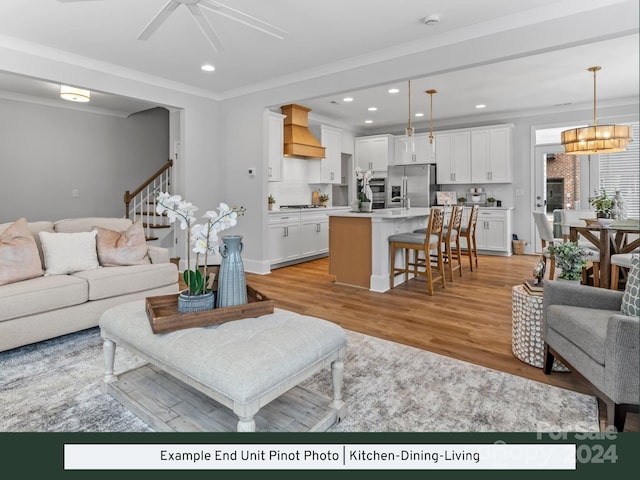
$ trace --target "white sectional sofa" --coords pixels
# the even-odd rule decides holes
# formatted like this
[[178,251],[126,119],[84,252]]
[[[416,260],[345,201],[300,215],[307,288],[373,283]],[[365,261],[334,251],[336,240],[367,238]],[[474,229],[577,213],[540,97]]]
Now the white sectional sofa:
[[[121,266],[105,266],[89,270],[57,275],[44,275],[0,286],[0,352],[96,326],[102,313],[107,309],[115,305],[151,296],[178,292],[178,272],[175,264],[171,264],[168,249],[147,245],[147,253],[151,263]],[[130,220],[123,218],[84,217],[53,222],[47,221],[29,222],[28,226],[36,242],[44,270],[46,266],[39,235],[41,231],[56,233],[90,232],[95,227],[121,232],[126,231],[132,224]],[[0,224],[0,235],[13,223]]]

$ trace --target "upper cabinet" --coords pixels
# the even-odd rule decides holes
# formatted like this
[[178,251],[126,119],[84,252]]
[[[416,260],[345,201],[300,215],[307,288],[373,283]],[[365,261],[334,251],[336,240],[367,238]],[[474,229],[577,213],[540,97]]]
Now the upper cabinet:
[[265,112],[265,142],[267,150],[268,164],[268,169],[267,173],[269,181],[282,181],[283,169],[283,123],[285,115],[269,111]]
[[436,160],[438,167],[438,183],[442,184],[471,183],[510,183],[512,179],[512,164],[513,148],[512,143],[513,125],[498,125],[496,126],[441,132],[436,133]]
[[427,133],[414,134],[414,143],[415,147],[414,151],[407,151],[406,147],[405,136],[399,136],[395,137],[395,146],[394,165],[404,165],[429,162],[429,134]]
[[510,125],[471,131],[472,183],[510,183],[512,180],[512,133],[513,129]]
[[342,149],[342,135],[341,130],[330,126],[321,125],[321,142],[326,150],[326,158],[320,161],[320,183],[340,184],[342,167],[341,157]]
[[437,174],[438,184],[471,183],[470,141],[471,137],[469,131],[458,131],[454,132],[435,133]]
[[370,170],[376,172],[386,172],[389,165],[393,165],[395,145],[394,137],[391,135],[378,135],[363,137],[359,137],[355,139],[355,165],[365,170]]

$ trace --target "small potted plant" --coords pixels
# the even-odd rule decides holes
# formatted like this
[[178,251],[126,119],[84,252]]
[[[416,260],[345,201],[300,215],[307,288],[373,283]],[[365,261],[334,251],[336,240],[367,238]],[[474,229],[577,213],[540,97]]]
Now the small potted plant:
[[276,201],[272,194],[269,194],[268,199],[268,209],[271,210],[273,209],[273,205],[277,202]]
[[556,265],[561,271],[559,278],[565,280],[577,281],[580,280],[582,271],[586,264],[586,260],[588,253],[585,249],[581,247],[575,242],[566,242],[559,244],[552,244],[547,249],[548,254],[554,259]]
[[457,200],[459,205],[464,205],[466,201],[466,197],[462,196],[461,196],[457,198]]
[[613,197],[608,197],[606,192],[603,188],[600,194],[596,194],[589,199],[590,205],[594,207],[597,213],[597,218],[604,218],[609,219],[611,216],[611,211],[613,207],[614,201]]
[[319,197],[320,205],[326,207],[328,202],[329,198],[328,194],[321,194]]
[[488,206],[491,207],[495,207],[496,201],[497,200],[493,197],[489,197],[487,198]]

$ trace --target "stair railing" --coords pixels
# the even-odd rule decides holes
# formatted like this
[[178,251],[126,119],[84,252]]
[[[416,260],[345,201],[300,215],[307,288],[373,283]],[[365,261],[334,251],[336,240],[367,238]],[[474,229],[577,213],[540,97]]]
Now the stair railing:
[[153,235],[152,228],[161,226],[165,224],[162,217],[156,214],[156,197],[159,192],[171,192],[171,173],[173,164],[173,160],[169,159],[167,163],[150,177],[145,182],[132,192],[128,191],[124,192],[125,212],[125,216],[134,222],[142,218],[146,237],[150,240],[156,239]]

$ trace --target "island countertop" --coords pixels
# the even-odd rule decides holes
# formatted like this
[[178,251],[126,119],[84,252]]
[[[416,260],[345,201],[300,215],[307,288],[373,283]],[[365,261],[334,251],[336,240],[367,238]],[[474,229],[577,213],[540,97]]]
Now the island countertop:
[[412,208],[399,208],[377,209],[370,212],[359,212],[351,210],[342,210],[329,212],[329,216],[351,217],[360,218],[369,218],[373,221],[381,221],[405,218],[421,217],[428,216],[430,212],[430,208],[426,207],[416,207]]

